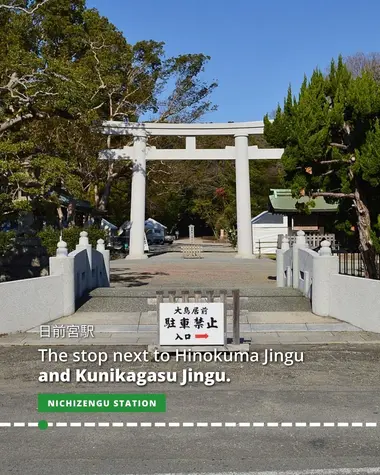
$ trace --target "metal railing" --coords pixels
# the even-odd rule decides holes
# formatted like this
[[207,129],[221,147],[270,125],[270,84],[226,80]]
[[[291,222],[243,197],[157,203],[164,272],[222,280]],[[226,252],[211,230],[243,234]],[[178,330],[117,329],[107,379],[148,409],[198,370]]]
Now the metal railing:
[[258,255],[260,259],[263,255],[269,255],[273,254],[274,255],[276,254],[276,250],[277,244],[272,241],[263,241],[259,240],[257,244],[257,247],[255,246],[256,249],[258,249]]
[[[365,270],[365,266],[361,254],[358,252],[338,252],[339,262],[339,274],[344,275],[364,278],[366,277]],[[380,280],[380,254],[376,254],[375,264],[377,271],[377,275],[375,278],[376,280]]]

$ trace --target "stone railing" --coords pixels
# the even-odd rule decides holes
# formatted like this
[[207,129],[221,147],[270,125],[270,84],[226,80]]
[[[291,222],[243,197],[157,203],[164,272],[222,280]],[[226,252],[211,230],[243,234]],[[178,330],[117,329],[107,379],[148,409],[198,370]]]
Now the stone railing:
[[73,314],[76,308],[76,302],[87,293],[96,287],[110,287],[110,251],[105,249],[104,240],[98,239],[96,250],[89,244],[87,232],[83,231],[80,235],[80,239],[75,251],[68,253],[67,243],[62,240],[58,242],[56,256],[50,258],[50,275],[43,277],[38,277],[8,282],[0,283],[0,333],[10,333],[27,330],[61,317]]
[[[318,248],[323,240],[329,241],[333,250],[337,249],[339,248],[339,244],[336,239],[335,234],[329,234],[311,233],[305,234],[305,238],[307,245],[308,243],[309,248],[313,249]],[[290,247],[295,243],[297,239],[297,235],[287,236],[279,233],[277,241],[277,248],[281,250],[281,246],[284,239],[287,239]]]
[[310,250],[306,241],[304,232],[298,230],[295,243],[290,248],[288,238],[283,239],[281,249],[277,249],[277,287],[290,287],[300,290],[311,302],[312,312],[320,316],[333,317],[367,331],[380,332],[380,281],[344,275],[339,274],[339,257],[332,254],[330,241],[321,241],[321,249],[317,252]]

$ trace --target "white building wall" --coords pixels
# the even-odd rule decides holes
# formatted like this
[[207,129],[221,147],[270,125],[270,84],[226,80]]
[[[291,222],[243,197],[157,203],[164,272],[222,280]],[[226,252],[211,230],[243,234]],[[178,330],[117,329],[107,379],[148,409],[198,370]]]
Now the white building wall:
[[278,235],[284,234],[284,235],[288,234],[288,218],[284,216],[282,224],[269,224],[265,223],[261,224],[252,224],[252,230],[253,252],[255,254],[259,254],[259,250],[261,246],[261,254],[272,254],[276,253],[278,237]]

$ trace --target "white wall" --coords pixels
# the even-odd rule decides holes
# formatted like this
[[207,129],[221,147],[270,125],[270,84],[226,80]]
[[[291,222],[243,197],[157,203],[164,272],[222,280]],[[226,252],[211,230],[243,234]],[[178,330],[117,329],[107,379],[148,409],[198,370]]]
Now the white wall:
[[0,333],[11,333],[29,330],[34,327],[63,316],[63,297],[62,288],[63,276],[48,276],[2,283],[0,285]]
[[261,246],[260,244],[262,254],[271,254],[276,253],[278,238],[278,234],[287,234],[288,226],[288,221],[286,216],[284,215],[283,224],[271,224],[267,223],[259,224],[252,224],[252,231],[253,251],[254,255],[259,253],[259,241],[261,241]]
[[366,331],[376,332],[380,333],[380,281],[336,274],[331,276],[330,285],[330,316],[347,322],[361,328]]
[[306,297],[311,298],[311,288],[313,280],[313,276],[314,258],[318,257],[318,254],[316,252],[309,249],[298,249],[299,274],[298,283],[298,288]]
[[82,231],[80,241],[75,251],[69,254],[67,252],[67,244],[61,240],[58,244],[56,257],[50,257],[50,275],[46,277],[40,277],[10,282],[0,283],[0,334],[5,334],[25,331],[64,316],[74,314],[76,301],[87,292],[98,287],[110,287],[110,251],[104,249],[104,240],[99,240],[96,251],[88,242],[88,234]]
[[[297,236],[298,243],[294,244],[292,248],[288,249],[289,245],[287,239],[282,249],[277,249],[277,287],[291,287],[299,289],[303,294],[311,300],[313,313],[320,316],[329,316],[348,323],[367,331],[380,333],[380,281],[358,277],[339,275],[339,258],[331,254],[331,250],[327,241],[323,243],[321,249],[318,253],[307,248],[304,234],[298,231]],[[290,271],[290,278],[286,277],[286,270]]]

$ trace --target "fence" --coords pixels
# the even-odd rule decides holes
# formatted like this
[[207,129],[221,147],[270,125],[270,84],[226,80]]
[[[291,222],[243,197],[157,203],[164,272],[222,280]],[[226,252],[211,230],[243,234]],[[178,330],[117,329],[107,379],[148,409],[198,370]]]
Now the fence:
[[185,245],[181,246],[181,251],[184,259],[201,259],[202,257],[202,251],[203,249],[201,245],[191,244],[187,244],[189,245]]
[[[311,234],[304,234],[306,243],[311,249],[315,249],[321,246],[321,241],[326,240],[330,242],[331,248],[333,251],[339,249],[339,244],[336,240],[335,234],[319,234],[313,233]],[[280,249],[284,238],[287,237],[290,248],[295,244],[297,236],[295,235],[288,236],[282,235],[278,235],[278,241],[277,248]]]
[[[298,231],[296,241],[290,248],[288,239],[284,238],[281,249],[277,249],[277,287],[292,287],[301,291],[304,296],[310,299],[313,313],[320,316],[333,317],[367,331],[380,333],[380,280],[362,278],[352,274],[361,272],[357,265],[358,258],[352,256],[353,262],[351,267],[351,256],[347,253],[332,254],[331,249],[331,243],[327,241],[321,242],[321,248],[318,253],[308,248],[304,232]],[[341,266],[347,261],[346,268]],[[343,271],[350,274],[342,274]]]
[[89,242],[87,232],[82,231],[80,235],[79,243],[74,251],[69,254],[67,248],[67,243],[60,241],[57,246],[56,256],[50,258],[50,275],[45,277],[38,277],[16,281],[0,283],[0,333],[11,333],[28,330],[58,318],[75,313],[76,302],[89,291],[98,287],[110,287],[110,253],[105,248],[104,242],[101,238],[97,242],[97,248],[93,249]]
[[262,255],[266,255],[275,254],[276,250],[275,245],[273,242],[274,241],[263,241],[259,240],[257,246],[259,259]]
[[[342,252],[338,254],[339,258],[339,274],[344,275],[359,277],[365,278],[365,266],[362,257],[360,253]],[[380,254],[377,254],[375,258],[375,265],[377,269],[377,277],[371,277],[377,279],[375,280],[380,280]]]
[[[214,302],[219,302],[224,304],[224,318],[225,338],[225,342],[227,345],[227,308],[228,290],[222,290],[218,291],[212,290],[200,291],[195,291],[191,297],[189,291],[178,291],[174,290],[172,291],[168,291],[166,296],[164,291],[157,291],[156,294],[157,316],[158,330],[160,329],[160,304],[164,303],[165,300],[171,303],[183,302],[187,303],[192,302],[198,303],[203,302],[213,303]],[[233,336],[232,340],[233,344],[240,345],[240,290],[232,290],[232,304],[233,308],[232,323],[232,330]],[[159,334],[158,336],[158,342],[159,340]]]

